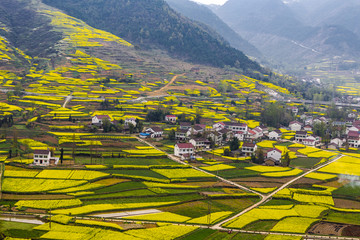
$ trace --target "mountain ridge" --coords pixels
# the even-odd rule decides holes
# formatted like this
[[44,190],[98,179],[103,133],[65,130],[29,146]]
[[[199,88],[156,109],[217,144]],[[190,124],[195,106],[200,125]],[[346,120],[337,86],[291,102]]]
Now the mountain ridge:
[[230,66],[240,68],[246,73],[250,73],[254,71],[265,72],[260,65],[249,59],[241,52],[231,47],[224,41],[217,39],[207,32],[200,26],[192,21],[182,16],[173,10],[163,0],[149,1],[151,0],[132,1],[122,0],[118,1],[110,0],[106,1],[102,0],[77,1],[69,0],[60,1],[44,0],[43,2],[66,12],[70,15],[79,18],[95,28],[103,29],[143,47],[152,47],[164,49],[172,55],[181,59],[200,64],[207,64],[218,67]]
[[240,36],[232,29],[225,23],[212,11],[205,5],[199,4],[195,2],[188,0],[165,0],[169,5],[178,12],[191,19],[205,24],[216,31],[218,33],[227,41],[231,44],[230,45],[242,51],[248,55],[255,57],[261,57],[261,54],[258,49],[252,45],[247,41]]

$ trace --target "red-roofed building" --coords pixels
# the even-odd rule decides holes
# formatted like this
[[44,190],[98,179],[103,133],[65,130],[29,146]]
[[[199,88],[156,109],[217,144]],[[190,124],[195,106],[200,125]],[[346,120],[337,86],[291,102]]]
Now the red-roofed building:
[[177,119],[177,116],[173,115],[166,115],[165,117],[165,121],[171,123],[176,123]]
[[213,128],[215,131],[219,131],[225,128],[226,125],[224,124],[226,123],[220,122],[213,124]]
[[293,131],[300,131],[302,127],[302,124],[300,122],[296,121],[292,121],[291,123],[290,121],[289,128]]
[[178,157],[180,157],[187,154],[192,155],[194,154],[195,150],[194,146],[190,143],[177,143],[174,148],[174,155]]
[[303,139],[302,143],[307,146],[318,147],[321,145],[321,138],[318,136],[309,136],[304,139]]
[[273,161],[275,165],[279,165],[281,163],[282,151],[276,148],[273,149],[268,151],[266,156],[268,160]]

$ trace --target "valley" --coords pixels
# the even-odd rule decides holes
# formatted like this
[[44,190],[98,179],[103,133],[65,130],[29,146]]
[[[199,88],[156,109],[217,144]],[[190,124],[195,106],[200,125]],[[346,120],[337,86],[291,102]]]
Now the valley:
[[[165,239],[241,239],[254,240],[359,239],[360,213],[359,183],[360,145],[359,106],[355,100],[360,86],[347,80],[346,67],[338,68],[327,58],[307,66],[308,78],[304,81],[263,67],[232,47],[220,36],[200,24],[180,15],[163,1],[99,1],[5,0],[0,2],[0,138],[0,233],[2,239]],[[311,78],[327,76],[331,86],[316,82]],[[174,35],[175,25],[190,34],[180,37]],[[167,21],[156,27],[161,20],[147,17],[156,13]],[[238,38],[239,42],[256,51],[251,45]],[[342,80],[335,78],[340,71],[345,76]],[[348,61],[349,67],[357,62]],[[123,15],[115,14],[117,8]]]

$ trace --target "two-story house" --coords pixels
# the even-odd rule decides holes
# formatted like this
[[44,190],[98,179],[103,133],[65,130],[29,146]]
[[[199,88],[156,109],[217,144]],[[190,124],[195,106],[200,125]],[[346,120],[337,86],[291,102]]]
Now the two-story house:
[[190,143],[177,143],[174,148],[174,155],[178,157],[181,157],[185,155],[189,155],[190,156],[194,154],[195,153],[195,149],[193,145]]
[[59,158],[51,156],[51,151],[47,150],[34,150],[33,159],[33,165],[40,166],[58,165]]
[[257,145],[253,143],[243,143],[241,150],[244,155],[246,156],[250,156],[255,153],[255,152],[257,149]]

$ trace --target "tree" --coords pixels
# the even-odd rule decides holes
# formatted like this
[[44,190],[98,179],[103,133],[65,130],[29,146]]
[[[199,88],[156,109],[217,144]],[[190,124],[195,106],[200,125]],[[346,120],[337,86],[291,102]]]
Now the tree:
[[63,163],[63,156],[64,150],[62,147],[60,150],[60,160],[61,166]]
[[169,133],[168,135],[168,139],[171,140],[175,140],[175,134],[176,136],[175,131],[173,128]]
[[328,129],[326,124],[323,122],[318,123],[314,124],[313,129],[313,133],[316,135],[322,137],[320,138],[324,138]]
[[265,159],[263,151],[261,149],[257,149],[255,155],[255,163],[259,164],[263,164]]
[[208,139],[210,143],[210,147],[212,150],[215,146],[216,145],[214,139],[212,137],[208,137]]
[[283,158],[282,165],[285,167],[289,167],[290,165],[291,160],[289,155],[289,151],[287,151],[284,156]]
[[169,113],[163,110],[159,109],[154,111],[149,111],[146,116],[146,121],[149,122],[162,122],[164,120],[165,116],[169,114]]
[[224,149],[223,155],[226,156],[230,156],[231,154],[231,153],[230,149],[226,148],[227,149]]
[[282,125],[284,126],[288,126],[290,122],[294,120],[294,117],[291,112],[284,108],[281,104],[277,103],[271,103],[265,107],[261,114],[261,118],[262,122],[269,126],[273,127],[278,128]]
[[13,91],[9,91],[6,93],[7,97],[7,101],[11,102],[13,99],[14,94]]
[[116,130],[117,132],[121,132],[125,129],[124,128],[123,124],[119,123],[116,125]]
[[136,127],[139,133],[140,132],[143,130],[143,122],[142,121],[138,121]]
[[233,137],[233,138],[230,143],[230,149],[231,151],[235,151],[239,149],[240,146],[239,141],[236,137]]
[[131,123],[128,124],[130,134],[133,134],[134,132],[135,126]]
[[104,134],[105,133],[110,132],[112,127],[112,124],[108,118],[104,118],[102,124]]

